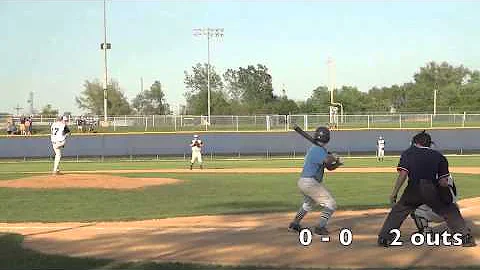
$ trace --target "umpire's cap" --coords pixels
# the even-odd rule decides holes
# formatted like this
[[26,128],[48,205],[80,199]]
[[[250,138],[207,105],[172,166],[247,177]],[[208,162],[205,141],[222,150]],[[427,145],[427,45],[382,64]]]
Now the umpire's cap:
[[330,138],[330,131],[327,127],[323,126],[321,126],[317,128],[314,135],[314,140],[320,143],[321,143],[325,144],[329,142]]

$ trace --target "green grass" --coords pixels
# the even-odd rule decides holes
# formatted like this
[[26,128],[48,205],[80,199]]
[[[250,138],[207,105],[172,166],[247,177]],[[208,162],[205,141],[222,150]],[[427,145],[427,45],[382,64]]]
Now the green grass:
[[[119,159],[110,159],[102,161],[100,159],[82,160],[78,161],[71,159],[63,159],[61,164],[62,170],[79,170],[83,171],[104,170],[127,169],[159,169],[188,168],[189,160],[181,160],[177,159],[167,160],[131,161]],[[303,164],[302,155],[297,159],[267,159],[260,157],[253,157],[253,160],[244,159],[238,160],[231,160],[211,159],[207,156],[205,159],[205,164],[206,168],[270,168],[293,167],[301,167]],[[32,162],[27,161],[11,162],[0,162],[0,176],[2,173],[21,172],[48,172],[51,170],[52,162],[44,159],[43,160]],[[353,158],[345,157],[345,167],[395,167],[398,162],[398,157],[386,157],[385,162],[377,162],[375,157]],[[480,156],[452,156],[448,158],[450,166],[472,166],[470,167],[480,166]]]
[[[18,189],[0,188],[0,221],[9,222],[36,221],[87,221],[110,220],[134,220],[210,214],[233,214],[296,211],[302,199],[296,186],[298,174],[264,174],[260,175],[240,174],[162,174],[151,173],[145,174],[126,174],[130,177],[175,177],[186,181],[178,184],[152,187],[133,190],[71,189]],[[360,209],[386,207],[396,173],[377,173],[363,174],[343,173],[326,175],[326,184],[335,196],[340,209]],[[468,175],[456,174],[456,181],[462,198],[480,195],[480,175]]]

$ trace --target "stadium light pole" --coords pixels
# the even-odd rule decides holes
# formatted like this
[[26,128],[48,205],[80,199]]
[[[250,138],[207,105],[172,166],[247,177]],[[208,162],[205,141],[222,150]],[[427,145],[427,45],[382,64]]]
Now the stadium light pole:
[[436,116],[437,112],[437,102],[438,84],[437,80],[438,74],[438,69],[435,69],[434,72],[434,82],[433,105],[433,116]]
[[207,96],[208,118],[208,126],[211,122],[210,121],[211,109],[210,78],[210,43],[211,37],[215,37],[220,38],[224,36],[224,28],[195,28],[197,29],[193,29],[193,35],[196,36],[206,36],[207,38]]
[[104,124],[108,123],[107,120],[107,91],[108,79],[107,58],[107,50],[112,48],[111,47],[111,43],[107,43],[107,32],[106,11],[106,0],[104,0],[103,3],[103,17],[104,25],[103,23],[104,37],[104,41],[100,46],[104,53],[104,81],[103,85],[104,97]]

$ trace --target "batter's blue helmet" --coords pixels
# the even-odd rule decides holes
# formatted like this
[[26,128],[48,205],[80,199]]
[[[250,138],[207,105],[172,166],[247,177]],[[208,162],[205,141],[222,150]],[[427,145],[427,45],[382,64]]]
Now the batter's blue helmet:
[[330,131],[327,127],[321,126],[317,128],[314,135],[314,140],[321,143],[325,144],[329,142],[330,138]]

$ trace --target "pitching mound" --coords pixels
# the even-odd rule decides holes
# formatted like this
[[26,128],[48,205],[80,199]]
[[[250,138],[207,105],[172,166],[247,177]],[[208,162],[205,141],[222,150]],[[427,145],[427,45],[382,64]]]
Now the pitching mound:
[[148,186],[153,186],[171,184],[181,182],[181,180],[170,178],[131,178],[118,176],[97,174],[67,174],[63,175],[48,175],[36,176],[13,180],[4,181],[0,181],[0,187],[19,188],[41,188],[45,189],[62,188],[91,188],[114,189],[131,189],[140,188]]
[[[438,266],[452,268],[463,266],[480,265],[480,246],[472,248],[437,246],[413,246],[409,235],[416,231],[413,223],[408,217],[401,229],[403,246],[385,248],[376,246],[377,234],[388,211],[384,209],[360,211],[337,211],[329,224],[330,232],[330,242],[322,242],[320,237],[314,236],[311,245],[306,247],[300,245],[297,234],[287,232],[286,227],[295,213],[210,216],[186,217],[157,220],[124,222],[73,223],[0,223],[0,231],[25,234],[24,246],[45,253],[84,257],[108,258],[120,261],[168,261],[236,265],[265,265],[276,266],[336,268],[402,268]],[[480,198],[460,201],[461,211],[468,221],[478,242],[480,234]],[[353,234],[352,244],[345,246],[339,240],[339,234],[342,228],[348,228]],[[314,225],[318,218],[318,213],[311,213],[306,217],[305,225]],[[435,231],[443,230],[441,226],[436,226]]]

